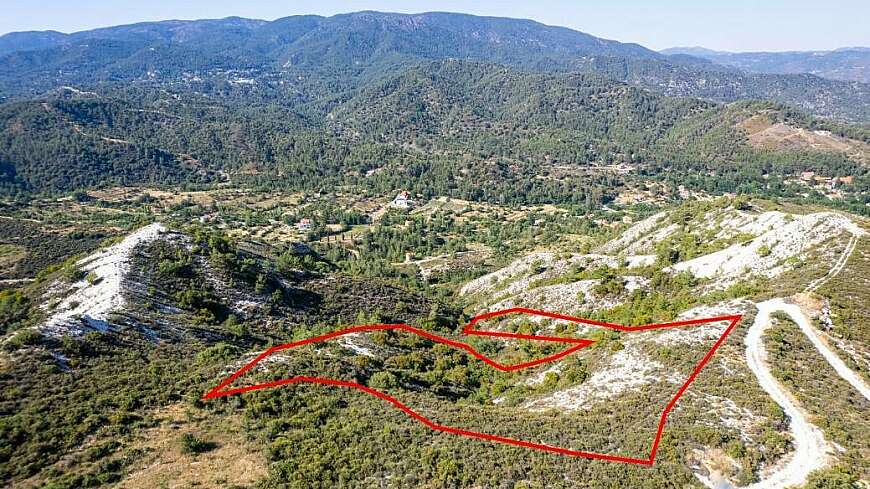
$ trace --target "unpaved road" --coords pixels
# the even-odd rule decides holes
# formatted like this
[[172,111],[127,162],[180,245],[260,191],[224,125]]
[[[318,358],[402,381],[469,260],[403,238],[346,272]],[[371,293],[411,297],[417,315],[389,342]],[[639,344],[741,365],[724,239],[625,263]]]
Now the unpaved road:
[[804,290],[804,292],[811,292],[816,290],[828,280],[836,275],[844,268],[856,246],[860,236],[857,234],[852,234],[847,244],[846,248],[835,264],[826,275],[815,280],[808,285]]
[[825,359],[834,369],[841,378],[846,381],[864,397],[870,401],[870,388],[863,378],[847,366],[839,356],[833,351],[819,334],[817,330],[813,328],[809,321],[797,305],[788,304],[780,299],[774,299],[758,305],[760,311],[763,304],[768,304],[772,307],[771,311],[777,310],[785,312],[800,328],[802,332],[806,335],[813,345]]
[[[841,377],[866,398],[870,401],[870,386],[855,372],[849,368],[821,337],[797,305],[787,303],[782,299],[778,298],[755,304],[759,311],[744,340],[747,363],[762,388],[784,411],[789,418],[794,450],[787,463],[758,483],[746,487],[750,489],[777,489],[804,484],[812,471],[826,467],[832,460],[832,446],[825,439],[820,429],[808,421],[796,401],[784,386],[777,381],[770,371],[766,361],[767,353],[763,343],[764,333],[770,324],[771,314],[778,311],[784,312],[795,322],[817,350]],[[859,235],[853,234],[844,251],[828,273],[808,285],[804,292],[814,291],[844,268],[856,246]]]
[[746,351],[747,363],[763,390],[784,410],[790,421],[789,425],[793,438],[794,451],[790,456],[788,463],[781,467],[767,478],[748,487],[755,489],[778,489],[789,486],[803,484],[812,471],[825,467],[829,461],[831,448],[820,430],[809,422],[789,392],[774,378],[766,363],[767,353],[763,343],[764,332],[770,326],[770,314],[776,311],[783,311],[796,320],[804,315],[797,309],[798,317],[789,309],[798,307],[786,304],[779,298],[757,304],[758,313],[744,340]]

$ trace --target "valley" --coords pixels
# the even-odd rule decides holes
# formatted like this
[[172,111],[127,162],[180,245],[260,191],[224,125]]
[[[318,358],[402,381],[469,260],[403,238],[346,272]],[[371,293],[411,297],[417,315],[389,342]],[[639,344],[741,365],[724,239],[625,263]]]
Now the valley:
[[32,31],[0,34],[0,486],[49,489],[185,487],[272,489],[364,488],[585,489],[639,488],[866,489],[870,484],[870,91],[863,69],[866,48],[807,53],[726,53],[695,48],[658,51],[532,20],[440,12],[412,14],[367,11],[342,14],[143,22],[74,32]]

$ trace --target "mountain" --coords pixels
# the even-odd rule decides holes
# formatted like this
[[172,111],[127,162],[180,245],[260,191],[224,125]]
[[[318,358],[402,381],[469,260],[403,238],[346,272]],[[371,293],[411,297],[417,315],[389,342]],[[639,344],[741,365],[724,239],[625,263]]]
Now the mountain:
[[716,51],[698,47],[682,48],[663,49],[660,54],[673,55],[688,55],[703,58],[718,64],[738,68],[747,72],[771,74],[810,74],[834,80],[855,81],[870,84],[870,49],[861,47],[845,48],[829,51],[754,52],[730,52]]
[[576,71],[598,74],[673,96],[689,96],[721,101],[744,99],[769,99],[791,104],[817,115],[847,120],[870,121],[870,90],[866,84],[828,80],[808,75],[749,74],[689,57],[668,57],[635,44],[606,40],[566,28],[549,26],[528,20],[476,16],[448,13],[403,14],[360,12],[329,17],[293,16],[269,22],[236,18],[213,20],[155,22],[105,28],[64,35],[40,33],[17,33],[0,36],[0,97],[15,98],[65,85],[89,85],[120,82],[165,83],[228,72],[245,72],[244,79],[292,78],[309,75],[332,76],[336,85],[352,88],[361,81],[377,78],[421,61],[454,58],[490,62],[541,72]]
[[55,46],[71,46],[86,40],[101,39],[149,44],[160,42],[179,44],[218,44],[235,36],[248,42],[241,49],[273,52],[277,49],[286,48],[299,39],[304,50],[334,46],[336,36],[356,43],[346,52],[369,56],[384,51],[415,52],[430,56],[446,56],[461,57],[483,55],[488,47],[496,51],[488,56],[514,57],[525,53],[544,53],[553,49],[552,56],[611,55],[660,58],[659,54],[642,46],[602,39],[567,28],[548,26],[530,20],[476,16],[452,13],[397,14],[366,11],[329,17],[311,16],[291,16],[269,22],[235,17],[211,20],[150,22],[97,29],[69,34],[34,32],[11,33],[0,37],[0,55]]
[[[78,188],[114,184],[211,184],[226,178],[237,183],[254,182],[284,189],[312,190],[331,185],[360,185],[380,191],[404,187],[417,193],[502,202],[593,202],[612,194],[613,178],[586,174],[582,167],[616,164],[657,175],[685,172],[687,180],[705,187],[714,180],[721,192],[767,183],[761,177],[768,172],[785,178],[810,169],[829,175],[865,175],[867,133],[858,128],[832,124],[772,103],[744,102],[724,106],[695,99],[669,97],[593,74],[528,72],[487,63],[447,60],[421,63],[336,96],[317,84],[280,84],[250,92],[247,84],[228,84],[201,91],[209,86],[138,86],[97,94],[65,87],[31,100],[0,105],[0,159],[5,164],[0,180],[6,193],[67,192]],[[749,119],[754,133],[771,145],[754,147],[743,127]],[[811,131],[834,131],[824,137]]]
[[670,56],[675,55],[682,55],[693,56],[702,58],[706,58],[709,56],[714,56],[720,54],[725,54],[725,52],[713,50],[698,46],[693,46],[689,47],[677,47],[664,49],[658,52],[662,54]]
[[93,100],[75,101],[58,98],[50,102],[16,102],[0,106],[0,125],[2,132],[0,140],[0,184],[4,191],[13,193],[62,189],[67,190],[110,183],[123,185],[142,183],[154,184],[209,181],[208,172],[191,159],[165,150],[141,140],[130,140],[91,130],[93,123],[88,119],[97,115],[88,111],[107,113],[114,109],[120,115],[133,111],[126,105],[97,104]]

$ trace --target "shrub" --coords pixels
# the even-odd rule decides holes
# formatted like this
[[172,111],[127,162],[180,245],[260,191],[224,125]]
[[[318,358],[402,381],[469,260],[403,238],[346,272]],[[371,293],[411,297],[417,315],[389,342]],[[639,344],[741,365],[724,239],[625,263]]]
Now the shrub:
[[158,274],[164,277],[173,277],[190,278],[192,275],[189,265],[189,260],[180,260],[164,259],[159,262],[157,268]]
[[213,442],[203,440],[190,433],[185,433],[181,439],[181,452],[184,454],[194,454],[203,453],[214,449],[217,445]]
[[85,279],[89,284],[94,285],[98,284],[102,279],[93,271],[92,271],[86,275]]
[[225,361],[238,356],[239,350],[236,346],[225,343],[218,343],[198,353],[197,360],[200,363],[211,363],[218,360]]
[[862,486],[858,486],[858,478],[847,469],[842,467],[834,467],[830,469],[814,471],[809,475],[805,488],[810,489],[857,489]]
[[393,374],[385,371],[381,371],[373,374],[369,380],[369,386],[376,388],[380,388],[384,389],[396,387],[398,385],[398,381],[397,377]]
[[63,276],[67,281],[72,282],[77,282],[85,277],[85,272],[80,269],[74,262],[64,267],[62,272]]
[[42,338],[42,336],[38,331],[31,329],[27,329],[19,332],[6,343],[8,347],[13,350],[21,348],[25,346],[34,345],[38,344]]
[[19,291],[14,291],[4,290],[0,292],[0,334],[16,329],[28,318],[30,310],[30,302],[28,298]]
[[244,323],[240,323],[235,315],[231,314],[227,318],[222,324],[222,327],[236,337],[241,338],[248,336],[250,332],[246,324]]
[[623,279],[615,274],[612,270],[607,269],[607,271],[601,279],[601,281],[592,288],[593,292],[599,296],[616,296],[625,292],[625,283]]
[[750,210],[752,206],[751,207],[750,199],[745,195],[740,195],[735,197],[732,202],[735,209],[743,211]]
[[76,190],[71,194],[72,199],[76,201],[81,203],[90,201],[91,198],[86,191],[82,190]]

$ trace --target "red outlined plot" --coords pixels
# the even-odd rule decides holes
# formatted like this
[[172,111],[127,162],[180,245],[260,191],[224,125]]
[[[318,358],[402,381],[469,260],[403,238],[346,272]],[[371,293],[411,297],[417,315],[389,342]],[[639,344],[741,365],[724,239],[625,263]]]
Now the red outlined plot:
[[[436,431],[570,456],[650,466],[654,462],[668,416],[677,402],[725,340],[743,315],[731,315],[654,324],[631,327],[521,307],[516,307],[475,316],[463,329],[463,334],[501,338],[542,341],[565,344],[566,348],[560,352],[532,361],[516,364],[503,364],[482,354],[468,344],[453,340],[404,324],[378,324],[357,326],[294,342],[270,347],[204,395],[203,399],[213,399],[263,389],[295,384],[308,383],[359,390],[389,403],[409,416]],[[726,321],[730,322],[724,332],[694,368],[687,379],[667,404],[659,419],[648,458],[640,458],[577,450],[442,425],[420,414],[390,395],[359,383],[315,376],[297,376],[280,380],[235,388],[228,388],[234,381],[243,375],[265,358],[276,352],[323,341],[354,333],[390,330],[400,330],[461,349],[494,368],[505,372],[518,370],[555,361],[596,342],[592,340],[482,330],[474,328],[480,321],[513,313],[520,313],[600,327],[625,332],[631,332],[698,325]]]

